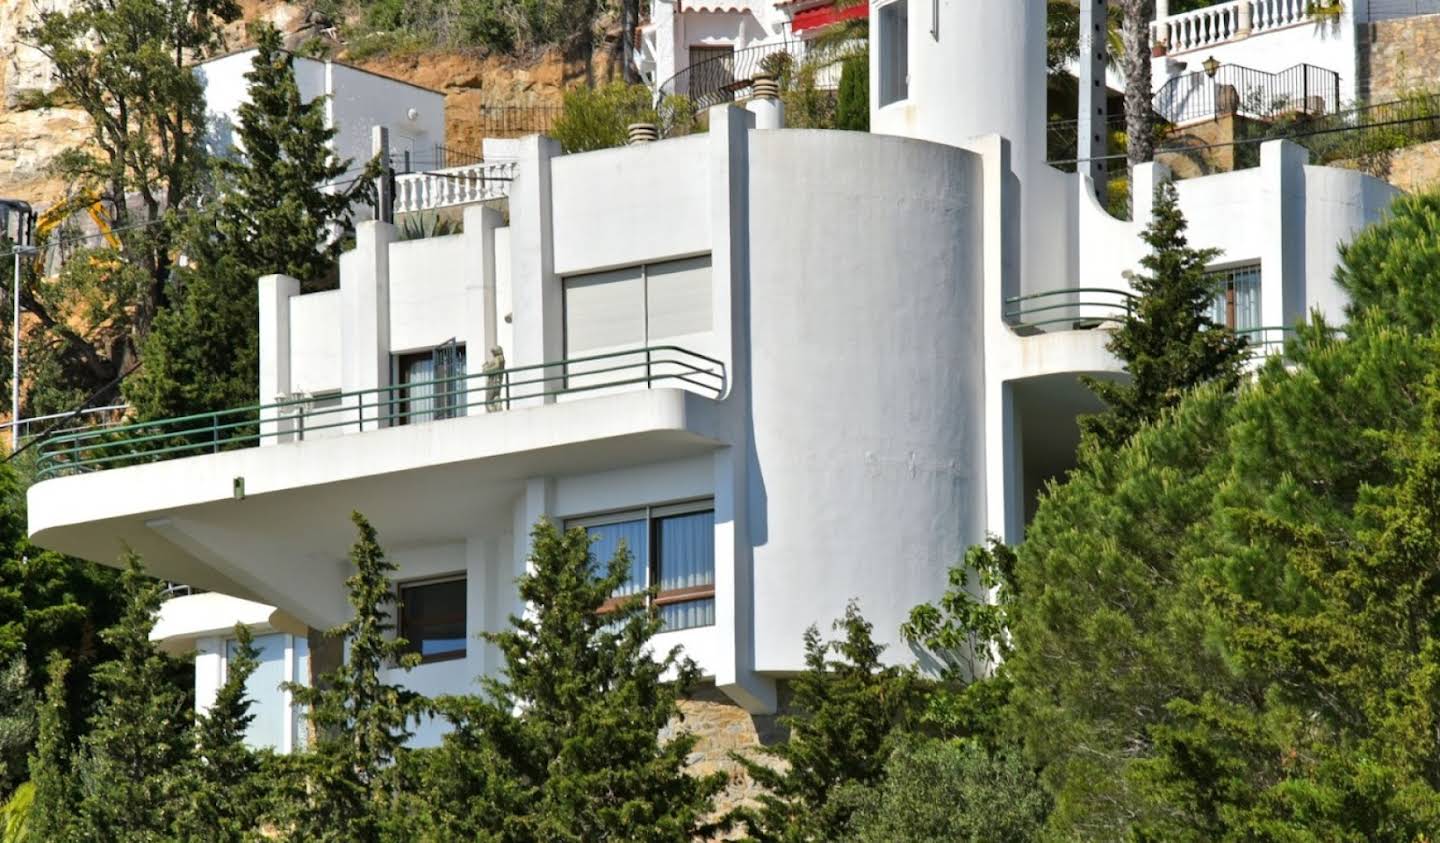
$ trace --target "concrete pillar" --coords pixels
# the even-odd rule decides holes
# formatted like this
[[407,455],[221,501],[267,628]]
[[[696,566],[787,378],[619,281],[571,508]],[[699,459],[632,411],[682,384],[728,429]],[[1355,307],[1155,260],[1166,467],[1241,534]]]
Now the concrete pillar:
[[1133,168],[1132,175],[1131,196],[1132,220],[1142,228],[1148,224],[1153,214],[1154,198],[1154,190],[1160,182],[1172,180],[1171,170],[1160,162],[1148,162]]
[[494,675],[500,668],[500,653],[496,647],[480,638],[481,633],[501,631],[507,626],[510,604],[501,601],[502,589],[509,592],[513,602],[514,586],[501,581],[511,573],[501,569],[497,545],[493,537],[471,536],[466,539],[466,673],[472,677]]
[[748,147],[749,131],[754,125],[755,115],[732,104],[710,108],[708,141],[711,220],[713,314],[717,320],[728,318],[730,330],[718,332],[717,356],[727,364],[727,379],[732,385],[748,367],[748,324],[749,252]]
[[1246,1],[1239,4],[1238,14],[1237,37],[1241,38],[1246,37],[1252,34],[1253,26],[1253,8],[1250,2]]
[[[340,292],[342,317],[341,345],[342,391],[372,390],[390,385],[389,296],[389,247],[396,238],[395,226],[387,223],[372,221],[359,223],[356,232],[356,247],[348,262],[342,265]],[[378,396],[371,394],[364,397],[366,406],[357,410],[358,419],[365,430],[383,425],[383,412],[374,406]]]
[[[551,160],[561,154],[559,144],[551,138],[535,135],[520,140],[518,167],[510,196],[511,278],[513,297],[514,360],[509,362],[511,366],[530,366],[563,359],[563,300],[561,282],[554,269],[553,222],[551,200]],[[512,407],[554,402],[554,397],[526,398],[520,394],[512,402]],[[563,375],[559,366],[544,371],[545,377],[558,379]],[[532,394],[544,391],[537,384],[526,388]]]
[[[300,294],[300,281],[286,275],[265,275],[258,279],[259,346],[259,401],[263,406],[282,400],[294,390],[291,374],[291,299]],[[287,431],[281,429],[280,415],[276,408],[261,413],[261,445],[276,445]]]
[[1306,255],[1305,167],[1310,151],[1289,141],[1277,140],[1261,144],[1261,200],[1267,222],[1266,229],[1274,234],[1265,238],[1261,254],[1261,321],[1263,326],[1291,326],[1305,318],[1307,305],[1305,293]]

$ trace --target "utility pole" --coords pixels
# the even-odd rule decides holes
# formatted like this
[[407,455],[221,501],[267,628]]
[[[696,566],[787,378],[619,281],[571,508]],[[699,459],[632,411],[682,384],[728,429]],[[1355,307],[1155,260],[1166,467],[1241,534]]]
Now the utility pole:
[[11,454],[15,453],[19,447],[20,412],[19,393],[20,302],[21,280],[21,256],[33,254],[37,251],[33,244],[33,210],[27,202],[16,200],[0,200],[0,205],[5,209],[6,223],[14,218],[13,254],[14,266],[12,280],[12,333],[11,436]]
[[1104,205],[1107,191],[1108,171],[1106,158],[1108,143],[1108,128],[1106,70],[1108,63],[1108,0],[1080,0],[1079,14],[1080,34],[1078,119],[1076,128],[1077,144],[1077,171],[1087,175],[1092,179],[1098,200]]

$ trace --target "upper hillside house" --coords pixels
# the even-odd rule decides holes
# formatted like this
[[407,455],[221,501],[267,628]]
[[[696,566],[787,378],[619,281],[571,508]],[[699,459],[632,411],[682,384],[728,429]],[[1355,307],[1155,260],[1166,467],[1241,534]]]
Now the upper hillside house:
[[1422,81],[1433,87],[1437,81],[1424,37],[1410,38],[1411,32],[1440,32],[1440,0],[1225,0],[1185,13],[1170,14],[1170,0],[1158,0],[1150,37],[1154,46],[1152,74],[1157,112],[1170,122],[1184,124],[1230,112],[1267,118],[1279,114],[1323,115],[1364,104],[1391,101]]
[[[261,407],[59,437],[40,445],[41,480],[29,489],[29,532],[38,545],[111,564],[128,545],[161,577],[216,592],[171,600],[156,635],[197,655],[197,706],[207,706],[225,667],[227,622],[247,622],[267,636],[267,670],[251,686],[267,708],[266,744],[297,746],[297,715],[275,680],[323,670],[341,654],[311,634],[344,620],[350,510],[366,512],[398,567],[399,628],[424,661],[398,680],[427,693],[464,690],[501,667],[498,652],[475,638],[522,609],[513,582],[526,563],[529,527],[542,517],[590,531],[603,558],[623,539],[636,551],[632,583],[655,586],[666,627],[656,646],[682,644],[729,703],[756,714],[776,710],[777,684],[803,667],[802,632],[858,599],[893,661],[914,660],[897,633],[911,607],[942,592],[948,568],[988,535],[1018,540],[1040,485],[1074,464],[1076,416],[1097,408],[1081,375],[1125,376],[1104,345],[1132,297],[1124,274],[1135,267],[1159,164],[1136,168],[1133,223],[1109,216],[1086,178],[1045,166],[1044,0],[890,0],[871,6],[871,133],[784,129],[782,106],[767,95],[710,110],[707,133],[568,156],[540,135],[521,140],[504,211],[476,202],[463,207],[463,232],[402,242],[393,224],[365,221],[340,266],[340,289],[301,295],[300,278],[259,278]],[[1339,319],[1344,298],[1332,281],[1337,245],[1383,212],[1395,190],[1361,173],[1308,165],[1305,150],[1280,140],[1264,146],[1259,167],[1179,183],[1194,244],[1224,249],[1214,265],[1217,313],[1265,354],[1315,307]],[[415,740],[438,740],[432,723]]]
[[[387,127],[394,168],[400,171],[432,169],[444,163],[440,152],[445,146],[444,94],[332,60],[319,60],[297,55],[293,57],[295,78],[303,101],[326,97],[326,124],[338,131],[330,144],[337,159],[354,161],[354,167],[362,167],[374,154],[372,127]],[[248,87],[245,75],[250,71],[257,51],[249,48],[196,64],[195,71],[205,85],[210,152],[225,155],[234,146],[239,106],[248,100]]]
[[[865,17],[868,12],[865,3],[843,3],[836,0],[651,0],[648,18],[641,27],[633,59],[643,76],[660,95],[678,94],[691,98],[702,108],[750,95],[750,82],[780,55],[797,60],[811,53],[815,38],[829,26],[844,20]],[[821,87],[837,85],[839,74],[831,72],[819,80]]]

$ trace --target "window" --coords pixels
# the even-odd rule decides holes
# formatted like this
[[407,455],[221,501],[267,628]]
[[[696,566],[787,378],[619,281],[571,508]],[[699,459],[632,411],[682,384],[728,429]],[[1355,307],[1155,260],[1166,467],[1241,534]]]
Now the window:
[[433,349],[396,355],[393,359],[394,376],[393,382],[402,387],[393,397],[395,403],[391,409],[396,424],[408,424],[464,416],[466,384],[462,379],[466,372],[465,345],[452,340]]
[[879,87],[879,105],[883,106],[906,99],[908,95],[908,17],[907,0],[896,0],[880,8],[878,13],[880,34]]
[[398,634],[407,641],[411,652],[420,653],[422,663],[462,658],[466,655],[466,580],[462,577],[443,580],[401,584],[398,588],[399,610]]
[[566,526],[583,526],[592,538],[591,554],[599,570],[616,554],[623,540],[631,555],[630,578],[614,593],[619,597],[635,594],[655,583],[659,589],[655,602],[666,631],[714,625],[714,513],[711,501],[656,507],[598,517],[571,520]]
[[713,326],[710,256],[697,257],[567,277],[564,281],[565,343],[566,357],[573,357],[647,345],[651,343],[711,331]]
[[[250,713],[254,716],[246,731],[245,742],[253,748],[270,748],[284,753],[307,743],[306,718],[300,707],[293,704],[289,693],[281,689],[281,684],[290,681],[309,684],[308,640],[303,637],[277,633],[253,636],[252,643],[258,654],[258,665],[246,682],[246,693],[251,700]],[[227,674],[239,647],[237,639],[227,639],[224,653],[224,670]]]
[[1219,270],[1209,274],[1216,280],[1217,293],[1212,303],[1210,318],[1216,323],[1238,332],[1247,332],[1261,327],[1260,304],[1260,264],[1250,264]]

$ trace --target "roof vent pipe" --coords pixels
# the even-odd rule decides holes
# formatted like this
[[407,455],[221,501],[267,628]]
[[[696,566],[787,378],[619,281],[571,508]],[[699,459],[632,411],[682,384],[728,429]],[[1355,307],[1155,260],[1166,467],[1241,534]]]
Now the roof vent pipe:
[[752,82],[753,97],[746,103],[746,109],[755,114],[755,129],[779,129],[784,127],[784,105],[779,96],[779,85],[774,76],[767,74],[756,75]]
[[658,139],[658,129],[654,123],[631,123],[627,127],[628,140],[631,145],[654,142]]

